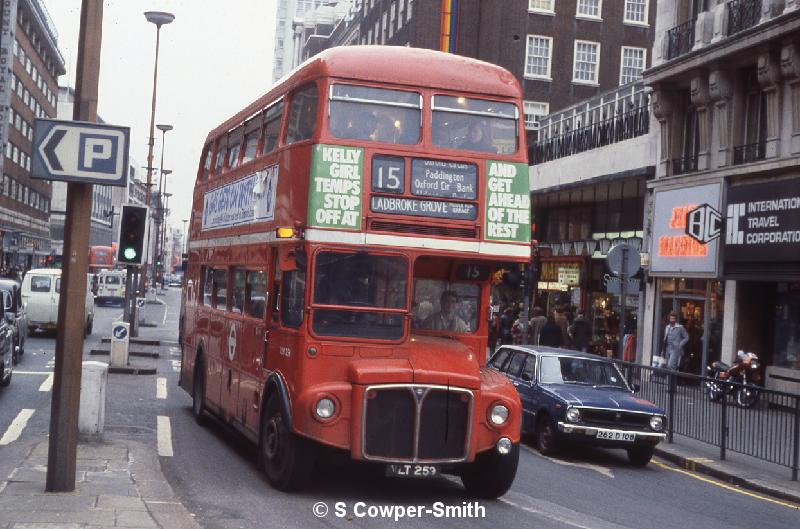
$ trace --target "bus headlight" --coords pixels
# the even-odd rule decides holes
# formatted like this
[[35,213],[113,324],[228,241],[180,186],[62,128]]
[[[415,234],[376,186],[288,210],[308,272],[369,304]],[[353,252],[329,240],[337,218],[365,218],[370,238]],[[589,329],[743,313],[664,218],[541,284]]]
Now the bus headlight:
[[501,404],[496,404],[491,409],[489,418],[491,423],[496,426],[500,426],[504,424],[508,419],[509,415],[509,411],[506,406]]
[[650,419],[649,423],[652,430],[657,431],[661,431],[663,428],[663,418],[659,416],[654,416]]
[[581,415],[579,409],[575,408],[569,408],[566,412],[566,417],[569,422],[579,422],[581,418]]
[[315,412],[318,418],[323,419],[329,419],[334,415],[336,408],[334,401],[329,398],[325,397],[318,400],[315,407]]

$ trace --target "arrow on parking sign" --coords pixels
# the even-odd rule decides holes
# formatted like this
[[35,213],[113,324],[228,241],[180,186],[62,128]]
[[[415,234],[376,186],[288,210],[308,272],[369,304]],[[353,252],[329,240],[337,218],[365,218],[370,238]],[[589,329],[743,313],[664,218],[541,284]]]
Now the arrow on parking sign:
[[41,179],[70,181],[94,184],[127,186],[128,151],[129,145],[129,128],[85,122],[36,119],[34,126],[34,148],[32,168],[32,177]]

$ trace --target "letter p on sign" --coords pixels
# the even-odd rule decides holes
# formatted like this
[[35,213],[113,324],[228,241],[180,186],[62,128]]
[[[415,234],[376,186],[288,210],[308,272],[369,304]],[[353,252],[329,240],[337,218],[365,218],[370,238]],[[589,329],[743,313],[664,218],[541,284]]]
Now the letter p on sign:
[[118,143],[118,139],[116,136],[96,134],[81,133],[79,143],[79,170],[112,174],[116,174],[116,167]]

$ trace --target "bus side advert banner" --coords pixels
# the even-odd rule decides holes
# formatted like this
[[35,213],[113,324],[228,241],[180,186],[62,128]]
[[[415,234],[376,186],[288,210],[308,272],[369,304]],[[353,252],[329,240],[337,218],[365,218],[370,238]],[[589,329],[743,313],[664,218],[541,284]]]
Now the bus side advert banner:
[[278,181],[278,165],[276,164],[254,173],[236,181],[206,192],[204,196],[204,203],[202,229],[207,230],[273,220],[277,185]]
[[313,146],[308,204],[308,217],[307,221],[309,226],[336,228],[354,230],[360,230],[361,226],[363,163],[364,149],[358,148],[320,144]]
[[530,225],[530,195],[528,166],[524,163],[515,163],[487,160],[487,174],[485,239],[529,243],[531,234]]

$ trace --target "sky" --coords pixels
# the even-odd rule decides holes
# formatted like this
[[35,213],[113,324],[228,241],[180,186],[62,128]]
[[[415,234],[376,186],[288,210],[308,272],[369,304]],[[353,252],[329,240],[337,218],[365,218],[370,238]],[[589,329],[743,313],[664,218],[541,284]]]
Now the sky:
[[[276,0],[104,0],[98,114],[108,124],[131,127],[130,157],[137,163],[137,176],[145,180],[155,51],[156,27],[145,20],[144,11],[166,11],[175,14],[174,22],[162,27],[160,36],[156,124],[171,124],[175,129],[166,133],[164,167],[173,171],[168,177],[167,192],[173,193],[169,203],[171,226],[183,228],[182,219],[188,219],[191,211],[192,191],[203,143],[209,131],[267,91],[271,83],[276,4]],[[43,0],[58,31],[58,44],[66,63],[67,74],[59,78],[59,84],[74,87],[80,19],[81,0]],[[156,128],[153,167],[160,167],[162,140],[161,132]]]

